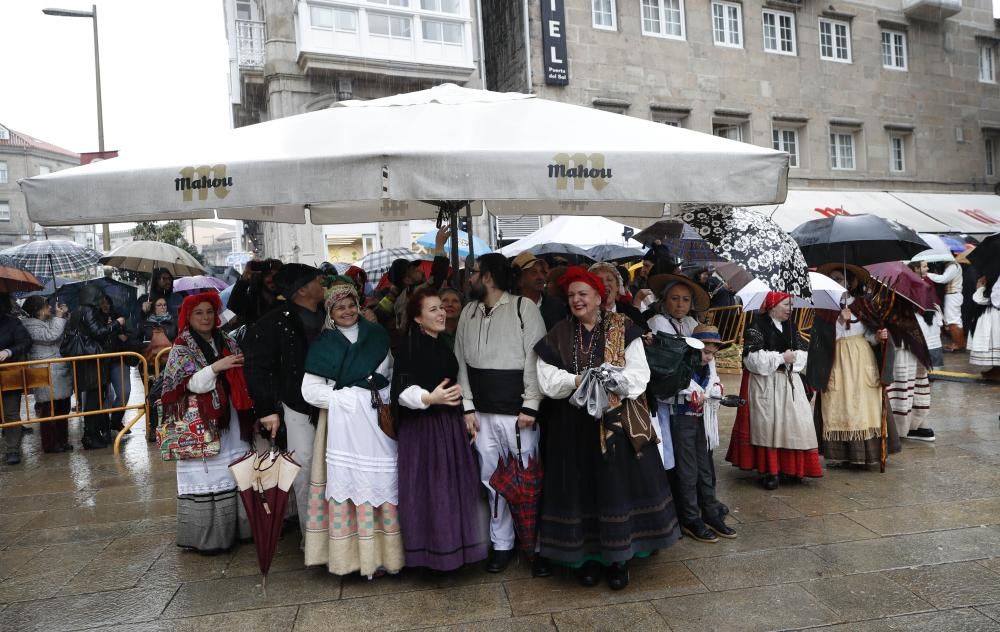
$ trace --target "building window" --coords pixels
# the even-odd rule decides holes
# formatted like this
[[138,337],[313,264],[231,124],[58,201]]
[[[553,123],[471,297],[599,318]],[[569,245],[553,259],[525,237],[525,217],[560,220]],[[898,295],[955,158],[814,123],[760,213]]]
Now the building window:
[[794,14],[790,13],[765,9],[762,14],[764,47],[765,51],[779,54],[796,55],[795,26]]
[[890,135],[890,172],[899,174],[906,172],[906,137],[899,135]]
[[988,136],[985,140],[985,156],[986,160],[985,167],[985,175],[989,177],[993,177],[997,175],[997,144],[996,139]]
[[902,32],[882,30],[881,34],[882,50],[882,63],[884,68],[896,70],[907,70],[906,39],[906,34]]
[[368,12],[368,30],[371,35],[387,37],[398,39],[411,39],[411,18],[393,15]]
[[820,51],[822,59],[847,63],[851,63],[850,28],[849,23],[841,21],[819,18],[820,40]]
[[39,165],[39,170],[38,175],[43,175],[51,173],[51,169],[49,166],[45,165]]
[[594,28],[608,30],[616,30],[616,13],[615,0],[592,0],[592,24]]
[[997,48],[995,44],[987,45],[984,44],[979,46],[978,72],[979,82],[996,83],[996,61],[997,57],[996,52]]
[[712,5],[713,34],[714,42],[717,46],[733,47],[742,48],[741,5],[735,3],[715,1]]
[[0,222],[9,222],[11,219],[11,215],[9,202],[4,201],[0,201]]
[[357,33],[357,13],[355,10],[310,6],[310,22],[311,28],[321,30],[335,30],[340,32]]
[[426,19],[422,21],[422,35],[424,40],[432,42],[458,45],[462,45],[464,41],[464,29],[462,24],[450,22],[444,22]]
[[368,0],[369,3],[400,7],[409,7],[409,0]]
[[796,168],[800,167],[799,140],[799,135],[797,129],[773,127],[772,130],[772,146],[775,150],[787,152],[789,155],[789,167]]
[[461,14],[461,0],[421,0],[421,8],[424,10],[453,14]]
[[8,184],[8,169],[6,161],[0,161],[0,184]]
[[251,2],[238,0],[235,4],[236,14],[236,19],[241,20],[252,20],[252,7]]
[[684,18],[684,5],[683,0],[642,0],[641,9],[641,16],[642,34],[677,39],[685,39]]
[[684,128],[684,120],[689,116],[687,112],[680,111],[658,110],[651,110],[651,121],[679,128]]
[[0,127],[0,140],[9,140],[10,138],[9,131],[5,128],[1,126]]
[[742,142],[749,138],[748,121],[713,121],[713,135],[731,140]]
[[834,132],[830,132],[830,154],[831,168],[835,170],[855,170],[855,149],[854,134],[850,133]]

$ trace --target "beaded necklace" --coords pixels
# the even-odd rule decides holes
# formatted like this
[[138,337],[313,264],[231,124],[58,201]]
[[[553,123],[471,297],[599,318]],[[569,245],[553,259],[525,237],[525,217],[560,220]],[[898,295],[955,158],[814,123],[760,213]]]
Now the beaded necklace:
[[[603,327],[604,321],[602,313],[599,310],[597,322],[591,333],[590,341],[585,349],[583,344],[584,332],[584,328],[581,322],[575,319],[576,323],[574,334],[573,358],[574,366],[574,372],[578,373],[584,369],[596,366],[595,361],[595,353],[597,348],[596,341],[599,336],[603,335]],[[585,360],[585,364],[581,366],[581,357]]]

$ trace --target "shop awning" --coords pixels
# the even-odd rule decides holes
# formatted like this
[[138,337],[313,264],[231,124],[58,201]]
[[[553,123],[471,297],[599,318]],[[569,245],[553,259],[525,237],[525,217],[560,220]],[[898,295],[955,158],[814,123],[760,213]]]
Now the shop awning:
[[940,221],[886,192],[868,191],[814,190],[789,190],[785,203],[774,207],[758,207],[762,209],[770,208],[768,214],[787,232],[808,221],[839,214],[870,214],[897,221],[913,230],[932,233],[961,232],[959,228],[951,228],[944,220]]
[[891,195],[949,227],[948,232],[955,232],[971,234],[990,234],[1000,232],[1000,196],[992,194],[928,193],[915,193],[893,192]]

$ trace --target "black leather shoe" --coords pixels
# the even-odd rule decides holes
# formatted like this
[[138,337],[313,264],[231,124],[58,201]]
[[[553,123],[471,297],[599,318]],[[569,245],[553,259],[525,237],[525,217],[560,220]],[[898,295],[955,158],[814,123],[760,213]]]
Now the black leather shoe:
[[548,560],[537,553],[533,558],[532,563],[532,576],[538,578],[550,577],[553,574]]
[[612,564],[607,570],[607,579],[609,587],[613,590],[622,590],[629,584],[629,576],[627,564],[622,562]]
[[737,534],[735,530],[727,525],[721,517],[717,520],[706,520],[705,523],[710,530],[715,532],[718,536],[729,539],[733,539],[737,537]]
[[504,551],[500,550],[493,550],[490,555],[486,567],[486,571],[492,573],[499,573],[504,571],[514,556],[513,550],[508,550]]
[[103,441],[99,436],[88,436],[84,435],[81,440],[81,443],[84,449],[98,449],[107,448],[108,444]]
[[600,563],[592,560],[584,563],[582,567],[577,572],[580,583],[584,586],[589,587],[595,586],[599,583],[602,571],[602,567]]
[[765,489],[770,490],[774,490],[778,488],[779,482],[779,477],[776,475],[767,475],[762,478],[762,485]]
[[697,541],[707,543],[718,543],[718,537],[714,531],[706,526],[703,522],[695,525],[688,525],[682,526],[682,532],[686,535]]

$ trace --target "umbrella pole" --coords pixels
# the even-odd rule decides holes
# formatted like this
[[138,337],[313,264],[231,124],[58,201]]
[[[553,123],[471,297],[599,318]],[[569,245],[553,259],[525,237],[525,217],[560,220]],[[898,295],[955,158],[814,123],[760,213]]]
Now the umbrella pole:
[[[471,203],[467,201],[465,205],[466,217],[468,230],[469,252],[469,257],[475,260],[474,238],[474,234],[471,211]],[[457,274],[457,269],[456,269],[453,274]]]
[[55,304],[52,308],[57,308],[59,303],[58,300],[58,290],[55,278],[54,265],[51,253],[47,255],[50,266],[50,271],[52,279],[53,287],[53,293]]
[[459,238],[458,213],[460,207],[456,204],[452,203],[447,206],[449,216],[451,256],[450,257],[453,271],[459,270]]

